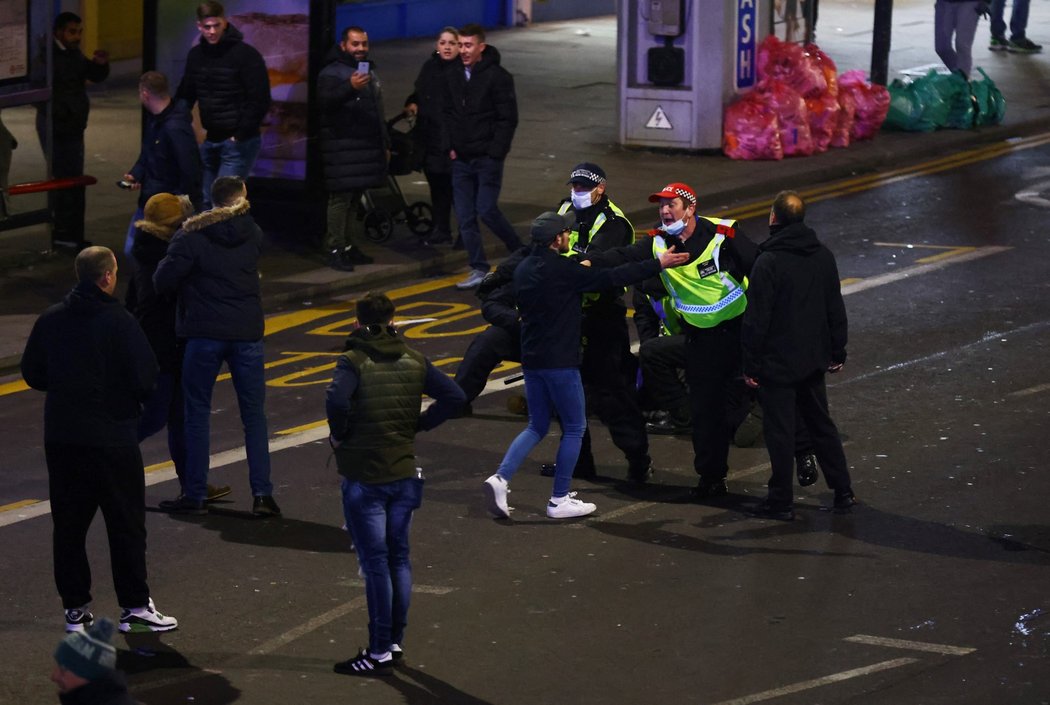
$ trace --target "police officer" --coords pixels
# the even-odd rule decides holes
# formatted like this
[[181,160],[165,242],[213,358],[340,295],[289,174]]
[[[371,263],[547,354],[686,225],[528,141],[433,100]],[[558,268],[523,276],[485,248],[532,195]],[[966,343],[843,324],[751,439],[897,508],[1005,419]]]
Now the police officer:
[[[652,473],[644,422],[634,386],[636,362],[630,351],[630,343],[623,287],[584,296],[582,336],[583,350],[581,373],[588,410],[596,414],[608,428],[614,443],[625,455],[628,462],[628,477],[632,482],[645,483]],[[596,164],[585,162],[574,167],[567,184],[571,186],[570,197],[560,204],[559,215],[574,211],[576,224],[570,234],[568,255],[582,255],[628,246],[634,241],[634,228],[623,212],[606,195],[607,179],[604,170]],[[589,430],[585,435],[576,477],[594,475]]]
[[693,429],[694,467],[699,477],[698,485],[692,491],[692,498],[703,501],[726,495],[730,433],[727,412],[735,396],[746,392],[741,379],[740,320],[746,306],[747,278],[757,253],[756,245],[740,233],[737,221],[697,215],[697,199],[694,189],[677,181],[650,195],[649,201],[659,204],[660,225],[651,238],[646,238],[627,248],[594,256],[595,263],[604,266],[659,256],[672,246],[690,255],[688,262],[677,270],[661,272],[661,278],[685,332],[687,353],[686,372]]

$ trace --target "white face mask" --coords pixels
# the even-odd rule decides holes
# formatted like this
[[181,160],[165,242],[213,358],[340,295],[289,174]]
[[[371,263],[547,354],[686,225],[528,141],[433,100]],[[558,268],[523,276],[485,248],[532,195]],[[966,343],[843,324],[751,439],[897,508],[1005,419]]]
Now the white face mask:
[[669,224],[660,226],[660,230],[671,236],[677,236],[685,229],[686,223],[685,218]]
[[583,192],[577,192],[573,190],[570,195],[573,206],[578,210],[589,208],[592,204],[591,191]]

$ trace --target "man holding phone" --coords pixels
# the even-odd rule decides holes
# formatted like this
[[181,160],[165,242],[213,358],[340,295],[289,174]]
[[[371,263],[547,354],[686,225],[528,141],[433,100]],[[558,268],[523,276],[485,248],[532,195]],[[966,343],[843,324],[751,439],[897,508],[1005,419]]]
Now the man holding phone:
[[318,78],[317,94],[321,112],[320,139],[326,189],[329,193],[325,242],[329,267],[342,271],[351,271],[355,264],[369,264],[374,261],[357,246],[363,234],[363,224],[358,214],[364,189],[381,184],[386,177],[389,152],[389,138],[385,124],[380,81],[369,60],[369,40],[366,30],[352,25],[344,30],[341,41],[329,56],[329,62],[321,71]]

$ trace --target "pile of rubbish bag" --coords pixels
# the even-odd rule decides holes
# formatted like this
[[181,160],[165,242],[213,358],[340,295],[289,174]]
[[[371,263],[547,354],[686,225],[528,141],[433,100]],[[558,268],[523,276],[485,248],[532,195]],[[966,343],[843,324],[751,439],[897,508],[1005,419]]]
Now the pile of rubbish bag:
[[888,88],[890,96],[890,105],[885,126],[901,130],[927,132],[942,128],[967,129],[977,126],[999,124],[1005,116],[1005,101],[1000,91],[982,69],[976,68],[983,78],[969,82],[958,73],[942,74],[932,70],[926,75],[912,81],[895,79]]
[[834,61],[814,44],[803,46],[782,41],[770,34],[759,47],[757,66],[759,81],[755,89],[726,106],[723,124],[723,151],[729,158],[747,160],[778,160],[788,156],[803,156],[825,151],[830,147],[846,147],[853,141],[871,139],[884,123],[890,106],[890,95],[885,87],[871,84],[860,70],[849,71],[839,76]]

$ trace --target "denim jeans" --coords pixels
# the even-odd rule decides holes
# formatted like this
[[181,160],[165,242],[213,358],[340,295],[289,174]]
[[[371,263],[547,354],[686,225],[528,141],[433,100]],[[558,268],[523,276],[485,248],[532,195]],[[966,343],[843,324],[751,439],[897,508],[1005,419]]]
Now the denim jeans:
[[261,147],[261,136],[238,141],[230,139],[220,142],[204,141],[200,146],[200,153],[202,164],[202,201],[204,210],[212,207],[210,191],[213,183],[217,177],[234,175],[246,178],[252,170]]
[[557,412],[562,428],[562,436],[556,456],[556,465],[552,495],[559,498],[568,494],[574,469],[580,452],[582,438],[586,425],[585,405],[583,388],[578,368],[525,369],[524,374],[525,389],[529,415],[528,427],[517,436],[508,449],[497,471],[500,476],[509,481],[530,452],[548,433],[552,410]]
[[[1016,41],[1025,37],[1029,11],[1030,0],[1013,0],[1009,26],[1011,33],[1009,39]],[[990,7],[991,35],[996,38],[1006,38],[1006,24],[1003,19],[1006,0],[991,0]]]
[[228,366],[236,393],[244,432],[250,484],[253,496],[272,495],[273,491],[270,475],[267,422],[264,409],[265,389],[262,341],[227,341],[204,338],[188,338],[183,365],[183,390],[185,398],[186,462],[183,491],[187,497],[200,501],[206,499],[210,452],[209,447],[211,402],[215,380],[224,361]]
[[488,271],[489,264],[485,256],[478,221],[479,217],[492,232],[503,241],[510,253],[522,247],[522,242],[507,219],[497,206],[502,183],[504,161],[485,157],[473,159],[457,159],[452,161],[452,181],[454,206],[462,240],[468,255],[472,269]]
[[365,581],[369,624],[369,651],[378,654],[388,652],[392,643],[402,645],[411,595],[412,577],[409,555],[409,535],[413,512],[421,505],[424,481],[417,478],[409,478],[388,483],[372,484],[354,481],[345,478],[341,481],[344,516],[352,537]]

